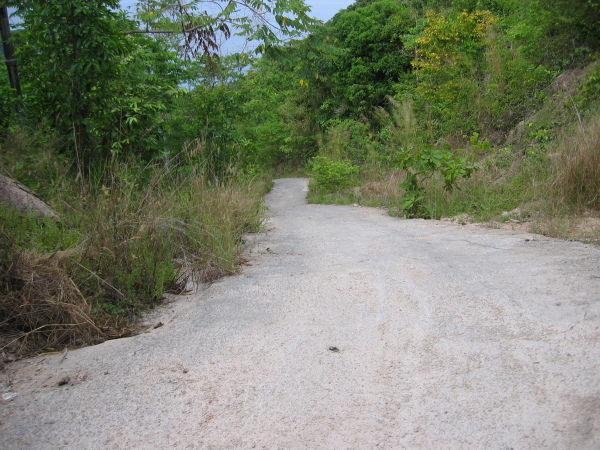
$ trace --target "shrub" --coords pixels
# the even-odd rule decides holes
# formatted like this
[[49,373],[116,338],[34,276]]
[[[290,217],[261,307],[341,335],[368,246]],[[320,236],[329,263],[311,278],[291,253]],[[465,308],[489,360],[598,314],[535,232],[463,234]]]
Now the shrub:
[[[262,223],[264,182],[245,173],[242,181],[236,169],[231,167],[216,183],[205,167],[192,164],[191,156],[153,162],[145,167],[136,162],[116,163],[80,183],[66,175],[63,186],[45,189],[55,177],[47,175],[42,188],[60,216],[60,222],[34,217],[0,204],[0,350],[20,356],[37,353],[47,347],[79,346],[129,334],[132,326],[130,320],[160,301],[165,290],[180,292],[190,277],[198,281],[208,281],[234,272],[238,266],[243,234],[258,230]],[[37,164],[30,151],[20,155],[16,152],[4,152],[1,159],[3,171],[31,186],[33,174],[44,172],[42,164]],[[39,161],[57,162],[50,148]],[[30,136],[12,136],[9,141],[31,142]]]
[[452,152],[449,148],[441,147],[426,146],[416,151],[409,148],[404,148],[399,151],[397,164],[400,169],[406,171],[406,177],[400,186],[406,191],[400,199],[401,209],[405,211],[407,217],[414,217],[431,218],[431,211],[424,205],[425,193],[424,181],[439,173],[443,179],[445,191],[452,191],[457,185],[460,178],[468,179],[479,166],[469,157],[461,157]]
[[353,180],[352,175],[358,173],[358,167],[345,160],[335,161],[323,156],[317,156],[311,160],[308,167],[310,175],[314,178],[317,187],[327,191],[334,191],[346,188],[353,184]]

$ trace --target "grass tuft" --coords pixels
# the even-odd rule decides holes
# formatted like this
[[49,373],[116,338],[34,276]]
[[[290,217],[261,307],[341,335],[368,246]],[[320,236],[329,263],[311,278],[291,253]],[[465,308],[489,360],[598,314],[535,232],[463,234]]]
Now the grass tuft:
[[[46,198],[59,213],[60,222],[28,215],[7,206],[0,206],[0,350],[19,357],[37,353],[47,348],[85,345],[131,334],[135,321],[139,314],[160,302],[165,291],[180,293],[190,281],[204,282],[234,273],[238,267],[244,233],[259,231],[264,215],[263,197],[267,182],[228,167],[224,173],[217,174],[183,153],[175,158],[144,165],[134,162],[115,162],[101,173],[86,181],[68,179],[46,191]],[[43,166],[33,158],[18,159],[19,151],[9,154],[0,152],[3,173],[27,183],[29,167],[41,177],[38,181],[42,186],[54,178],[43,179]],[[36,150],[24,149],[22,156]]]
[[559,146],[556,159],[556,176],[553,186],[557,191],[562,200],[568,203],[577,209],[600,208],[600,116],[597,116],[586,125],[580,124],[576,132],[571,135],[564,137]]

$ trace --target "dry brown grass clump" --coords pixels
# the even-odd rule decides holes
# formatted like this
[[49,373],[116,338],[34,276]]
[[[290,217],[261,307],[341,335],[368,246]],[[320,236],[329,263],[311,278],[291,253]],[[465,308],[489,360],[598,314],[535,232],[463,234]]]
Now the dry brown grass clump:
[[101,342],[107,339],[107,333],[93,320],[90,306],[64,268],[65,262],[71,255],[73,251],[65,251],[42,256],[25,253],[17,253],[2,280],[6,289],[2,289],[7,294],[0,296],[0,350],[16,357],[20,357],[67,346],[82,346]]
[[557,167],[557,174],[553,185],[558,191],[562,199],[573,206],[596,209],[600,208],[600,115],[585,125],[581,124],[577,131],[574,135],[565,137],[560,145],[556,159]]

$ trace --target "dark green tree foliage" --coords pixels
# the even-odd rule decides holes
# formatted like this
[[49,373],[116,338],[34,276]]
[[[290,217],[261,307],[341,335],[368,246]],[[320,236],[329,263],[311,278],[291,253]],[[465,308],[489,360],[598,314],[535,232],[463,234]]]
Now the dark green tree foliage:
[[239,82],[237,87],[245,93],[242,109],[244,120],[240,120],[236,125],[237,130],[247,144],[244,156],[248,163],[266,167],[276,165],[283,159],[285,154],[282,150],[290,147],[293,136],[285,123],[286,119],[282,111],[290,98],[296,98],[295,91],[297,83],[294,71],[281,70],[280,64],[267,58],[263,58],[255,63],[253,70],[249,71]]
[[331,44],[332,40],[326,30],[319,30],[314,34],[286,49],[286,58],[280,62],[280,69],[293,75],[289,80],[291,89],[279,111],[289,132],[288,137],[283,148],[288,155],[294,154],[303,158],[307,158],[316,154],[317,136],[322,130],[322,126],[331,118],[331,112],[322,106],[335,94],[333,90],[336,83],[334,75],[329,72],[336,58],[340,55],[341,51]]
[[[511,39],[513,44],[519,47],[520,51],[532,60],[539,64],[543,64],[559,70],[579,63],[593,52],[600,49],[600,3],[596,0],[530,0],[526,2],[511,0],[495,0],[498,6],[495,10],[502,13],[501,22],[503,28]],[[462,0],[468,2],[472,0]]]
[[343,49],[330,65],[330,71],[335,97],[330,101],[329,109],[339,114],[348,109],[346,115],[356,117],[362,114],[370,114],[372,107],[384,105],[386,96],[394,94],[394,85],[411,72],[411,55],[403,49],[402,36],[414,23],[413,11],[402,3],[391,0],[372,2],[361,2],[337,14],[327,25],[327,29],[334,39],[334,43]]
[[[9,124],[10,124],[12,116],[15,114],[14,107],[16,101],[16,97],[13,89],[12,89],[6,76],[0,76],[0,135],[1,137]],[[4,59],[4,55],[0,53],[0,68],[5,67]]]
[[[23,71],[26,116],[31,124],[42,122],[65,139],[67,152],[73,156],[79,173],[83,174],[118,154],[141,156],[145,160],[178,152],[185,142],[198,138],[223,146],[234,141],[232,117],[238,121],[241,92],[236,92],[228,73],[219,74],[221,87],[213,88],[191,78],[193,73],[225,71],[231,73],[231,68],[221,65],[217,54],[219,33],[226,38],[234,32],[261,43],[256,51],[266,51],[287,37],[298,36],[316,21],[307,15],[308,8],[302,0],[231,1],[219,9],[206,8],[211,1],[195,0],[185,3],[160,0],[138,2],[137,21],[128,20],[118,12],[119,0],[13,0],[23,22],[19,35],[19,56]],[[180,87],[184,84],[203,86],[191,95]],[[206,124],[198,129],[191,127],[191,123]]]
[[106,111],[112,83],[119,75],[119,61],[129,48],[118,27],[117,0],[35,0],[24,3],[19,12],[25,24],[20,36],[20,54],[24,87],[28,100],[28,108],[31,114],[45,116],[60,134],[73,136],[73,148],[79,170],[102,158],[108,149],[93,137],[91,118]]
[[339,50],[331,44],[332,40],[322,29],[316,31],[301,41],[295,41],[279,48],[256,62],[253,67],[241,80],[237,87],[247,92],[244,102],[244,120],[238,124],[238,128],[247,140],[253,154],[252,161],[264,163],[269,161],[273,164],[301,163],[315,154],[317,145],[317,136],[322,131],[321,126],[331,117],[325,114],[321,106],[332,94],[332,84],[328,71],[332,62]]
[[187,91],[178,85],[189,80],[188,64],[184,63],[166,39],[161,37],[155,38],[146,35],[122,36],[131,43],[128,54],[121,58],[117,70],[120,76],[112,81],[105,109],[91,119],[95,141],[103,144],[103,148],[109,149],[111,155],[123,154],[137,156],[147,161],[159,155],[168,155],[178,152],[186,139],[195,134],[183,131],[179,125],[186,120],[178,114],[179,105]]
[[580,46],[588,47],[591,51],[600,49],[600,2],[597,0],[539,0],[539,2],[532,2],[530,8],[540,11],[548,11],[546,18],[545,30],[548,37],[553,39],[557,38],[562,41],[573,50]]

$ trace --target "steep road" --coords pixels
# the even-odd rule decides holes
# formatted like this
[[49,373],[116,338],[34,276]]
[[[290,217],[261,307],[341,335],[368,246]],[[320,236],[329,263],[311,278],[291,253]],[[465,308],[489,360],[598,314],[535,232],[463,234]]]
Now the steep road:
[[13,364],[8,373],[16,398],[0,405],[0,449],[90,448],[315,448],[348,449],[371,448],[600,448],[600,250],[594,246],[526,234],[432,221],[395,219],[374,208],[306,204],[307,179],[281,179],[267,197],[271,217],[267,232],[253,237],[246,257],[251,262],[237,275],[200,288],[194,295],[177,297],[148,319],[165,325],[132,338]]

